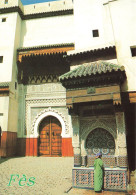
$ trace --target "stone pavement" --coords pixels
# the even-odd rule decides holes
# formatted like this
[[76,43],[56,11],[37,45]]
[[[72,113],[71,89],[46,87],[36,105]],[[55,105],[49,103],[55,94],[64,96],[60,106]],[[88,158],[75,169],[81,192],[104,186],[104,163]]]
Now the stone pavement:
[[[97,194],[92,190],[76,189],[72,189],[72,176],[73,158],[71,157],[66,158],[66,157],[62,158],[58,157],[21,157],[19,158],[4,158],[0,159],[0,195],[67,195],[65,194],[73,195],[71,194],[78,195],[88,195],[93,194],[91,195]],[[116,192],[118,193],[110,192],[105,192],[101,194],[108,195],[113,195],[124,194],[126,193]],[[34,183],[29,181],[30,176],[31,177],[35,177],[35,182],[33,186],[27,186]],[[19,176],[13,176],[14,181],[13,179],[11,182],[9,187],[8,185],[12,174],[16,175],[17,174]],[[24,177],[23,178],[20,183],[22,186],[19,185],[19,181],[22,177]]]
[[[71,189],[68,194],[71,195],[130,195],[127,193],[121,192],[117,192],[105,191],[100,193],[96,193],[92,190],[86,189]],[[132,195],[136,195],[136,194],[132,194]]]

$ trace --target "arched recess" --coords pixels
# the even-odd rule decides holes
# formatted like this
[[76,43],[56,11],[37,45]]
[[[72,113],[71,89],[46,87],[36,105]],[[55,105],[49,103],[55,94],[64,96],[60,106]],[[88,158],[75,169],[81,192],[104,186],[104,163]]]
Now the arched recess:
[[62,131],[61,135],[62,137],[66,134],[67,130],[67,125],[65,119],[59,112],[54,109],[49,108],[42,111],[42,112],[38,114],[33,123],[31,133],[31,137],[33,137],[38,138],[39,136],[39,126],[42,120],[47,117],[49,116],[53,116],[57,118],[59,120],[62,127]]
[[109,126],[111,125],[109,124],[105,125],[104,123],[99,121],[100,120],[96,120],[93,124],[90,125],[90,124],[85,123],[85,126],[82,127],[83,131],[82,129],[82,136],[81,134],[82,139],[86,140],[87,137],[90,132],[97,128],[102,128],[106,130],[111,133],[115,140],[117,138],[117,134],[116,130],[115,130]]
[[91,126],[86,124],[85,128],[84,125],[82,128],[85,130],[83,131],[82,132],[80,140],[81,138],[81,154],[83,155],[87,155],[86,145],[84,144],[86,144],[86,140],[90,132],[91,133],[94,129],[101,128],[102,128],[109,132],[113,137],[115,142],[115,153],[117,153],[116,142],[117,142],[116,137],[117,139],[117,135],[116,131],[115,131],[111,128],[110,128],[108,124],[107,127],[104,123],[100,122],[98,121],[100,120],[98,120],[94,122]]
[[115,141],[113,136],[106,130],[102,128],[97,128],[95,129],[89,133],[86,139],[85,144],[85,148],[88,149],[89,149],[89,153],[92,155],[94,155],[99,152],[100,152],[104,155],[114,155],[115,153]]

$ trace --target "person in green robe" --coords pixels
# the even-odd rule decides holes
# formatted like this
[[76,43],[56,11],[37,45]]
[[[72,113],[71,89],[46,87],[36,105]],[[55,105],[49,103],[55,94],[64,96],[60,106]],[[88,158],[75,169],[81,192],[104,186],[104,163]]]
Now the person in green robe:
[[101,155],[102,157],[101,153],[97,153],[99,154],[96,154],[96,158],[94,162],[94,191],[97,192],[101,192],[103,189],[103,181],[104,183],[103,179],[104,181],[103,177],[104,173],[103,174],[104,170],[103,161],[101,159]]

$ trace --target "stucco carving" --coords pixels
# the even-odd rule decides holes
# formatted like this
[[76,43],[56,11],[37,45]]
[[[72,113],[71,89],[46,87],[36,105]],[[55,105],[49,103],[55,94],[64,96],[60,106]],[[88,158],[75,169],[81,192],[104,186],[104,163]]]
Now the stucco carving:
[[118,134],[118,136],[117,143],[120,148],[122,148],[126,147],[126,135],[124,134]]
[[116,115],[116,120],[118,131],[118,133],[124,133],[126,129],[124,128],[126,128],[125,125],[124,113],[122,112],[117,112]]
[[117,141],[118,155],[122,156],[126,156],[127,155],[126,142],[126,128],[125,121],[124,112],[118,112],[114,115],[116,116],[117,132],[118,136],[117,137]]
[[43,103],[48,105],[51,104],[56,104],[63,105],[61,104],[65,105],[66,103],[66,99],[64,98],[56,98],[52,99],[38,99],[28,100],[27,99],[26,104],[30,105],[28,104],[43,104]]
[[86,140],[86,138],[91,131],[97,128],[101,128],[105,129],[109,132],[111,133],[115,140],[117,136],[116,129],[116,123],[114,118],[106,118],[98,119],[97,118],[93,119],[81,120],[80,123],[81,124],[80,131],[82,139]]
[[80,124],[79,117],[75,115],[76,116],[72,116],[72,122],[73,130],[73,134],[79,133],[79,128]]
[[80,154],[81,152],[81,151],[80,147],[74,147],[74,154]]
[[57,83],[47,83],[49,84],[45,83],[47,84],[33,85],[28,85],[27,88],[27,95],[31,94],[30,95],[39,93],[41,94],[42,92],[43,96],[45,92],[46,94],[46,95],[51,93],[52,94],[55,90],[55,92],[60,94],[61,93],[66,92],[66,89],[61,85],[63,84]]
[[45,113],[51,112],[54,113],[58,114],[63,120],[65,124],[65,134],[68,134],[69,132],[69,127],[67,122],[65,118],[62,113],[58,112],[56,109],[52,109],[50,106],[48,109],[45,109],[38,114],[35,118],[32,124],[31,133],[32,134],[34,134],[34,129],[36,122],[39,117]]

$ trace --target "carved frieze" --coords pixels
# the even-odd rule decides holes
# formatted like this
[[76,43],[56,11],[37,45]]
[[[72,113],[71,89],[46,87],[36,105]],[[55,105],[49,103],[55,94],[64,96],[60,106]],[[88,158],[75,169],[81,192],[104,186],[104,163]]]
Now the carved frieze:
[[30,105],[31,104],[39,105],[40,104],[44,104],[45,107],[45,105],[49,106],[49,104],[54,105],[55,104],[56,106],[56,104],[60,106],[64,105],[62,106],[66,105],[66,99],[64,98],[57,98],[59,99],[53,98],[55,99],[38,99],[28,100],[27,99],[26,104]]
[[126,129],[125,124],[124,112],[117,112],[116,115],[116,122],[118,130],[118,133],[124,133],[126,131],[125,127]]
[[101,128],[105,129],[111,133],[113,136],[115,140],[117,136],[116,129],[116,124],[115,117],[113,116],[109,117],[105,118],[107,117],[96,118],[98,117],[86,118],[80,120],[80,133],[82,138],[86,138],[89,133],[90,132],[95,129],[97,128]]
[[27,88],[27,95],[29,94],[33,95],[31,94],[38,93],[49,93],[60,92],[58,93],[62,92],[66,92],[66,89],[61,85],[63,84],[57,83],[45,83],[47,84],[33,85],[28,85]]

